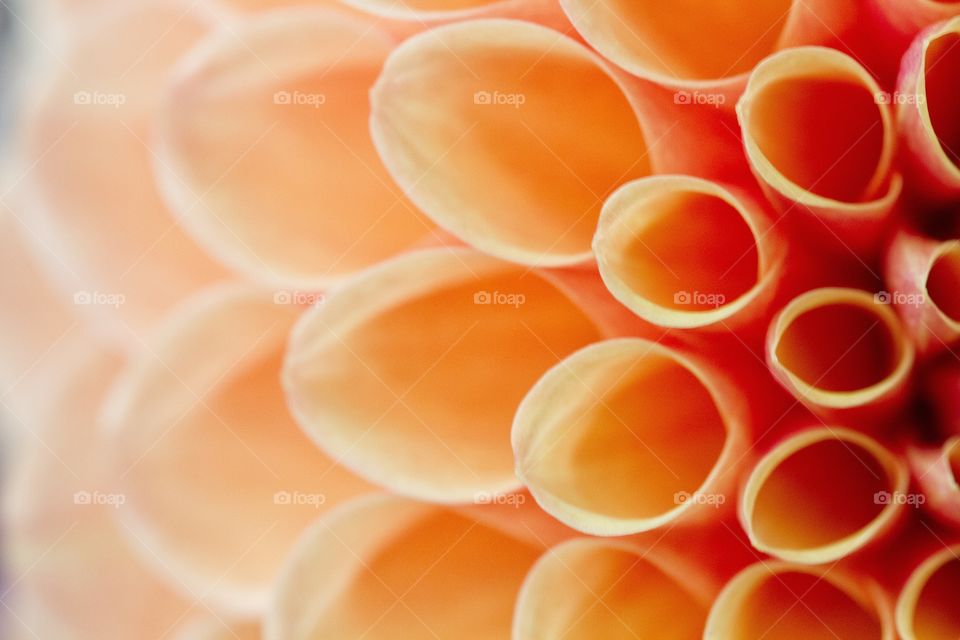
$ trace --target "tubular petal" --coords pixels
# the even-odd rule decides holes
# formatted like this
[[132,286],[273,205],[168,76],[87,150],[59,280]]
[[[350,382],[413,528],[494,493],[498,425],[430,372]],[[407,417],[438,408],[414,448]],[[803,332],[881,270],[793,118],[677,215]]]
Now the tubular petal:
[[[645,340],[627,338],[595,343],[573,354],[546,373],[521,402],[514,421],[513,444],[518,475],[544,509],[574,529],[597,535],[624,535],[657,528],[688,514],[697,518],[714,517],[736,477],[731,468],[744,451],[748,428],[746,410],[723,377],[708,367],[673,350]],[[698,445],[693,451],[683,444],[695,439]]]
[[593,244],[601,273],[609,289],[621,302],[647,321],[662,326],[688,328],[721,324],[725,328],[755,318],[770,301],[782,270],[786,243],[757,204],[746,196],[709,181],[687,176],[655,176],[634,181],[619,189],[605,203]]
[[914,349],[893,310],[877,295],[856,289],[824,288],[809,291],[795,298],[773,319],[767,334],[767,360],[774,375],[793,395],[816,411],[828,414],[837,411],[899,404],[912,368]]
[[391,496],[373,496],[349,503],[318,522],[306,532],[290,555],[274,594],[265,627],[266,640],[311,640],[315,638],[346,638],[430,640],[483,640],[508,637],[516,597],[526,573],[543,549],[522,542],[474,520],[442,507],[412,502]]
[[893,620],[886,603],[877,586],[834,567],[823,569],[781,562],[762,561],[745,569],[728,583],[712,606],[703,640],[753,640],[764,637],[776,638],[780,640],[895,640]]
[[655,637],[664,640],[701,640],[711,593],[699,593],[690,586],[691,576],[653,552],[648,553],[627,542],[579,538],[559,545],[542,556],[528,574],[517,601],[512,640],[582,640],[595,638],[622,639]]
[[331,292],[324,304],[305,315],[292,334],[284,368],[284,384],[293,411],[305,431],[324,449],[358,473],[398,493],[429,501],[470,502],[479,494],[508,492],[520,487],[514,473],[509,431],[516,405],[539,376],[562,357],[601,336],[601,328],[565,292],[534,271],[497,260],[468,249],[438,249],[403,256],[368,271]]
[[956,638],[960,633],[960,610],[956,607],[957,594],[960,589],[960,546],[950,546],[928,557],[910,576],[903,588],[897,601],[896,610],[897,629],[904,640],[946,640]]
[[904,463],[873,439],[849,429],[825,427],[809,429],[786,439],[761,458],[747,479],[741,495],[740,517],[754,547],[761,551],[789,561],[810,564],[831,562],[856,552],[890,530],[904,506],[902,497],[908,488],[909,474]]
[[830,244],[838,240],[857,252],[872,248],[899,194],[902,180],[891,172],[895,140],[894,119],[878,83],[857,61],[838,51],[821,47],[797,47],[769,56],[752,71],[746,90],[736,106],[745,148],[752,170],[774,204],[784,214],[798,208],[823,224],[804,222],[807,231]]
[[644,136],[631,103],[605,63],[585,47],[556,31],[515,20],[475,20],[439,27],[409,39],[391,54],[372,93],[372,133],[385,164],[411,199],[436,222],[478,248],[499,257],[523,263],[551,266],[589,261],[590,244],[603,201],[619,184],[650,172]]

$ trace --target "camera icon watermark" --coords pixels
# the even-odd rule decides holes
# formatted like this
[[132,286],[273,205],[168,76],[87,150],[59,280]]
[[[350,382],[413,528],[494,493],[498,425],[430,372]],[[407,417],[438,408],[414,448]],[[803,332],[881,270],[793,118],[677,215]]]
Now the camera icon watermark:
[[696,291],[679,291],[675,292],[673,300],[675,305],[682,306],[706,306],[719,307],[725,303],[725,295],[717,293],[707,293]]
[[674,493],[674,504],[679,505],[689,504],[700,505],[709,505],[718,508],[726,503],[726,495],[719,493],[709,493],[697,492],[691,493],[684,491]]
[[96,291],[76,291],[73,296],[73,301],[75,305],[85,306],[90,305],[118,308],[126,302],[126,298],[123,294],[113,293],[107,293]]
[[309,506],[318,509],[326,503],[326,495],[318,493],[305,493],[297,491],[292,492],[286,491],[279,491],[274,494],[273,499],[273,504],[283,506]]
[[73,96],[73,103],[80,106],[106,106],[118,109],[127,102],[127,98],[124,94],[116,92],[106,92],[86,90],[77,91]]
[[473,502],[478,505],[503,505],[518,508],[526,503],[526,495],[514,493],[504,494],[499,494],[487,492],[477,492],[473,498]]
[[881,505],[906,505],[916,507],[923,505],[926,501],[925,494],[883,491],[879,491],[874,494],[874,504]]
[[915,105],[924,104],[926,99],[924,95],[917,93],[912,93],[896,91],[892,92],[882,91],[874,93],[874,99],[876,104],[887,105]]
[[326,103],[326,98],[325,94],[317,93],[309,93],[298,91],[293,92],[282,90],[274,93],[273,98],[273,103],[277,105],[296,106],[308,106],[314,108],[319,108]]
[[922,305],[926,302],[926,298],[924,294],[920,293],[907,293],[896,291],[881,291],[874,294],[874,303],[887,305],[892,304],[900,306],[909,306],[918,307]]
[[110,506],[114,508],[118,508],[126,503],[126,495],[118,493],[106,493],[98,491],[83,491],[74,492],[73,499],[73,503],[77,505],[86,506]]
[[676,105],[700,105],[711,106],[717,108],[726,103],[726,95],[719,93],[679,90],[674,93],[673,100]]
[[496,291],[478,291],[474,293],[473,300],[475,305],[487,305],[510,306],[516,308],[526,303],[526,296],[521,293],[508,293]]
[[275,292],[273,298],[274,304],[281,305],[292,305],[316,307],[322,305],[325,301],[325,295],[321,293],[285,290]]
[[478,91],[474,93],[473,100],[474,104],[479,105],[502,106],[511,106],[515,108],[519,108],[526,103],[526,95],[522,93],[509,93],[497,91]]

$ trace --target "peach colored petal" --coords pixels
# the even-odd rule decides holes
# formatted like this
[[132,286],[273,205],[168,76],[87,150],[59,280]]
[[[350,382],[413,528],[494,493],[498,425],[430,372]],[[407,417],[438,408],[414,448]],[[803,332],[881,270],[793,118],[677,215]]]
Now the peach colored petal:
[[[731,504],[736,474],[730,472],[745,451],[749,423],[747,409],[724,376],[694,358],[646,340],[625,338],[591,344],[558,363],[535,384],[519,406],[513,426],[513,444],[517,474],[545,510],[574,529],[596,535],[624,535],[653,529],[686,517],[691,520],[717,517],[718,507]],[[694,439],[698,444],[694,451],[684,445]]]
[[367,94],[395,42],[391,34],[358,17],[320,9],[292,9],[259,16],[229,25],[212,34],[180,62],[167,92],[160,121],[159,176],[164,193],[186,227],[202,245],[232,267],[254,278],[286,286],[314,287],[324,285],[406,249],[428,236],[433,228],[393,184],[377,156],[368,130]]
[[896,234],[886,254],[885,267],[887,290],[884,294],[895,307],[919,352],[926,355],[945,350],[960,337],[960,240],[941,241],[925,237],[915,232],[903,230]]
[[103,396],[118,367],[118,359],[89,350],[60,360],[56,373],[48,378],[43,403],[24,426],[26,434],[5,472],[3,510],[5,638],[61,638],[73,640],[102,640],[106,638],[156,638],[171,629],[191,606],[148,569],[117,527],[114,515],[125,508],[125,496],[112,487],[104,471],[102,444],[95,420]]
[[654,638],[665,640],[698,640],[702,639],[707,610],[713,594],[697,584],[696,576],[678,563],[626,541],[578,538],[554,547],[538,560],[526,578],[517,603],[512,636],[514,640],[579,639],[603,638],[607,639]]
[[905,494],[910,480],[905,463],[875,440],[858,432],[839,427],[809,428],[786,439],[762,457],[748,477],[741,494],[740,519],[754,547],[760,551],[793,562],[812,564],[831,562],[852,554],[889,533],[904,509],[904,502],[897,497]]
[[960,436],[954,436],[938,447],[911,446],[907,450],[907,457],[912,469],[915,481],[925,498],[922,507],[945,525],[960,529]]
[[542,24],[561,31],[567,31],[572,27],[555,0],[342,0],[345,4],[359,11],[374,15],[402,21],[410,21],[426,26],[440,22],[459,20],[497,17],[516,19]]
[[864,253],[873,249],[903,185],[899,174],[891,174],[895,137],[894,122],[890,107],[882,101],[883,92],[871,75],[856,60],[836,50],[820,47],[799,47],[782,51],[763,60],[752,72],[745,92],[736,106],[745,148],[752,170],[773,203],[783,215],[789,214],[804,231],[818,242]]
[[316,449],[295,424],[286,407],[279,379],[286,336],[303,308],[290,304],[278,304],[269,292],[238,285],[203,291],[176,311],[122,374],[104,412],[118,485],[128,497],[128,507],[120,514],[127,530],[144,542],[157,569],[172,576],[179,584],[220,607],[246,616],[257,612],[265,604],[269,587],[290,545],[317,515],[346,499],[369,491],[371,487]]
[[770,325],[767,336],[767,360],[771,370],[780,383],[798,399],[816,412],[831,416],[855,410],[875,417],[901,406],[914,361],[914,349],[894,311],[886,304],[881,296],[857,289],[837,288],[822,288],[809,291],[795,298],[779,312]]
[[512,20],[477,20],[442,26],[409,39],[390,55],[372,93],[372,133],[385,164],[411,199],[436,222],[473,245],[496,256],[528,264],[551,266],[589,261],[590,243],[604,198],[624,181],[649,173],[649,162],[642,129],[621,84],[600,58],[570,38],[547,28]]
[[957,594],[960,589],[960,546],[954,545],[933,553],[912,572],[899,595],[896,605],[896,619],[897,629],[902,640],[945,640],[956,638],[960,632],[960,610],[956,605]]
[[514,410],[529,387],[549,367],[570,352],[602,336],[602,328],[559,287],[535,271],[496,260],[469,249],[437,249],[410,254],[377,266],[329,293],[324,304],[306,314],[292,334],[284,368],[284,384],[293,411],[302,427],[320,446],[356,472],[396,492],[431,501],[470,502],[475,495],[514,490],[520,486],[514,474],[509,432]]
[[785,640],[892,640],[896,638],[890,605],[874,582],[833,567],[817,568],[776,561],[761,561],[745,569],[727,585],[713,604],[703,640],[752,640],[763,637]]
[[71,293],[123,297],[122,305],[91,305],[111,339],[136,343],[125,328],[137,333],[153,323],[157,316],[185,295],[225,274],[184,235],[161,201],[153,183],[151,127],[159,89],[173,62],[204,33],[209,24],[207,15],[187,3],[150,1],[123,4],[79,23],[64,46],[58,48],[49,63],[57,66],[36,75],[47,80],[28,91],[31,101],[24,114],[21,158],[27,193],[24,199],[24,214],[34,235],[41,239],[53,269],[59,270]]
[[786,243],[761,207],[745,193],[702,179],[684,176],[655,176],[634,181],[618,189],[605,203],[593,244],[601,273],[607,286],[617,299],[647,321],[662,326],[685,328],[711,326],[727,329],[759,316],[770,302],[782,272]]
[[[913,42],[903,59],[895,97],[897,102],[897,115],[902,147],[910,177],[915,181],[914,190],[925,200],[955,199],[960,193],[960,127],[956,123],[956,114],[960,106],[960,91],[956,88],[960,80],[960,54],[957,45],[960,41],[960,17],[927,28]],[[960,3],[956,4],[955,12],[960,12]]]
[[370,640],[462,640],[483,640],[508,637],[515,599],[525,575],[542,550],[442,507],[407,501],[393,496],[376,496],[351,502],[317,522],[300,540],[287,562],[267,616],[265,635],[266,640],[306,640],[316,638],[364,638]]
[[261,624],[255,620],[233,620],[212,612],[207,615],[196,617],[183,625],[173,640],[261,640],[262,636]]

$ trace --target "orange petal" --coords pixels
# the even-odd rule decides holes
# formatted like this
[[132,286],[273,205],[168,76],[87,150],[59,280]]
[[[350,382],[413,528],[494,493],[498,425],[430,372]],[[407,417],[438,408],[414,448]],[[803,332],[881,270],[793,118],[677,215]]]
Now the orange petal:
[[856,289],[822,288],[809,291],[795,298],[779,312],[770,325],[767,337],[767,360],[774,375],[787,390],[813,410],[828,416],[857,412],[879,417],[902,403],[914,360],[914,349],[896,315],[880,295]]
[[24,113],[24,142],[20,157],[27,167],[25,213],[32,231],[57,259],[52,265],[76,293],[122,300],[121,304],[100,307],[110,325],[109,336],[135,344],[120,322],[136,333],[152,324],[158,315],[188,294],[225,275],[180,229],[162,202],[154,183],[151,130],[160,86],[171,66],[209,27],[209,17],[186,3],[153,1],[125,3],[80,24],[58,57],[60,61],[39,96]]
[[317,515],[346,499],[369,491],[369,486],[314,448],[288,414],[279,378],[286,336],[302,309],[294,305],[274,303],[269,293],[247,287],[232,286],[204,291],[172,315],[121,376],[105,412],[117,481],[128,498],[128,508],[121,514],[128,529],[144,542],[155,565],[193,593],[230,611],[249,616],[265,604],[268,589],[290,545]]
[[207,249],[238,270],[254,278],[284,285],[312,288],[329,283],[408,248],[430,234],[433,226],[410,204],[389,177],[376,154],[368,129],[367,94],[394,42],[393,36],[360,18],[330,11],[296,9],[248,19],[215,32],[181,62],[166,96],[160,124],[162,185],[165,193],[188,229]]
[[814,564],[831,562],[855,552],[889,533],[898,516],[902,514],[909,477],[906,467],[895,455],[871,438],[846,428],[810,428],[787,438],[762,457],[747,479],[741,495],[740,517],[754,547],[763,552],[794,562]]
[[616,78],[600,58],[573,40],[550,29],[518,21],[476,20],[439,27],[407,40],[390,56],[372,93],[374,139],[386,165],[408,195],[431,219],[473,245],[493,255],[518,262],[550,266],[589,261],[590,245],[603,200],[622,182],[649,173],[646,145],[635,111]]
[[306,640],[316,638],[363,638],[371,640],[455,640],[483,640],[509,637],[514,604],[521,582],[541,550],[445,508],[407,501],[393,496],[374,496],[352,502],[316,523],[299,542],[287,562],[267,616],[265,638],[269,640]]
[[[545,510],[574,529],[597,535],[624,535],[660,527],[687,515],[690,519],[715,518],[719,508],[731,504],[736,475],[732,468],[746,449],[748,413],[725,378],[699,361],[650,341],[625,338],[592,344],[562,361],[542,377],[522,401],[513,424],[513,444],[518,475]],[[685,445],[693,438],[699,443],[693,451]]]
[[750,640],[766,637],[782,640],[894,640],[896,636],[889,604],[875,584],[835,568],[816,568],[776,561],[762,561],[745,569],[730,581],[713,604],[704,636],[704,640]]
[[550,638],[576,640],[599,638],[656,638],[666,640],[698,640],[702,639],[708,606],[713,594],[699,588],[690,572],[677,563],[625,541],[580,538],[562,544],[552,549],[539,559],[526,578],[516,606],[513,634],[514,640],[529,640]]
[[105,393],[117,369],[118,359],[92,350],[59,360],[56,374],[48,378],[43,403],[26,423],[24,437],[5,474],[3,507],[5,632],[16,638],[69,638],[73,640],[103,640],[107,638],[158,638],[172,629],[191,607],[145,565],[123,535],[115,517],[127,507],[126,496],[116,490],[105,476],[96,416]]
[[960,128],[957,124],[956,114],[960,106],[960,47],[960,17],[927,29],[917,37],[903,58],[896,95],[898,123],[902,142],[902,147],[911,178],[916,182],[915,190],[921,198],[928,200],[955,199],[960,193]]
[[293,332],[285,364],[284,383],[294,412],[303,428],[329,453],[360,474],[396,492],[431,501],[469,502],[477,495],[518,489],[509,437],[510,424],[517,404],[536,379],[563,356],[601,336],[601,329],[564,291],[535,271],[505,263],[467,249],[440,249],[410,254],[375,267],[331,292],[324,304],[308,313]]
[[960,545],[944,548],[931,555],[914,570],[901,591],[896,604],[896,619],[897,629],[902,640],[946,640],[956,638],[960,633],[960,610],[957,606],[957,594],[960,590]]
[[752,72],[746,89],[737,106],[744,144],[752,170],[781,214],[792,213],[800,229],[817,241],[861,252],[872,250],[900,191],[902,180],[891,172],[895,139],[893,116],[889,105],[883,103],[881,89],[868,71],[852,58],[836,50],[820,47],[800,47],[782,51],[763,60]]
[[897,233],[886,254],[885,268],[888,291],[881,294],[894,305],[913,341],[921,353],[928,354],[944,350],[960,338],[960,267],[960,240],[942,241],[924,237],[912,231],[903,230]]
[[770,301],[781,274],[786,247],[785,240],[772,225],[765,212],[746,194],[706,180],[683,176],[656,176],[632,182],[617,190],[605,204],[593,243],[601,274],[614,296],[641,317],[652,323],[668,327],[688,328],[720,325],[727,329],[759,316]]

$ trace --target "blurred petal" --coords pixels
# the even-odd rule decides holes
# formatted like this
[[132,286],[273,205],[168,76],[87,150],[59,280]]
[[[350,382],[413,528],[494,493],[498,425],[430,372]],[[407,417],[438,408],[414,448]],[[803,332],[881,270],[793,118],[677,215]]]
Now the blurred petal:
[[957,594],[960,589],[960,546],[955,545],[942,549],[931,555],[913,571],[900,593],[896,607],[897,630],[903,640],[946,640],[960,636],[960,610],[956,605]]
[[127,528],[145,542],[158,569],[167,573],[202,598],[238,614],[251,615],[263,608],[274,576],[293,541],[318,514],[348,498],[369,491],[369,486],[321,453],[297,427],[287,410],[279,378],[286,335],[303,308],[290,304],[277,304],[267,292],[238,285],[204,291],[175,312],[121,375],[105,413],[118,482],[129,501],[121,515]]
[[325,10],[297,9],[266,14],[224,27],[207,38],[180,63],[165,99],[160,125],[160,174],[163,191],[189,231],[212,253],[247,276],[282,285],[312,287],[326,284],[404,250],[431,234],[433,227],[404,197],[384,169],[369,138],[367,96],[395,39],[372,23],[344,14]]

